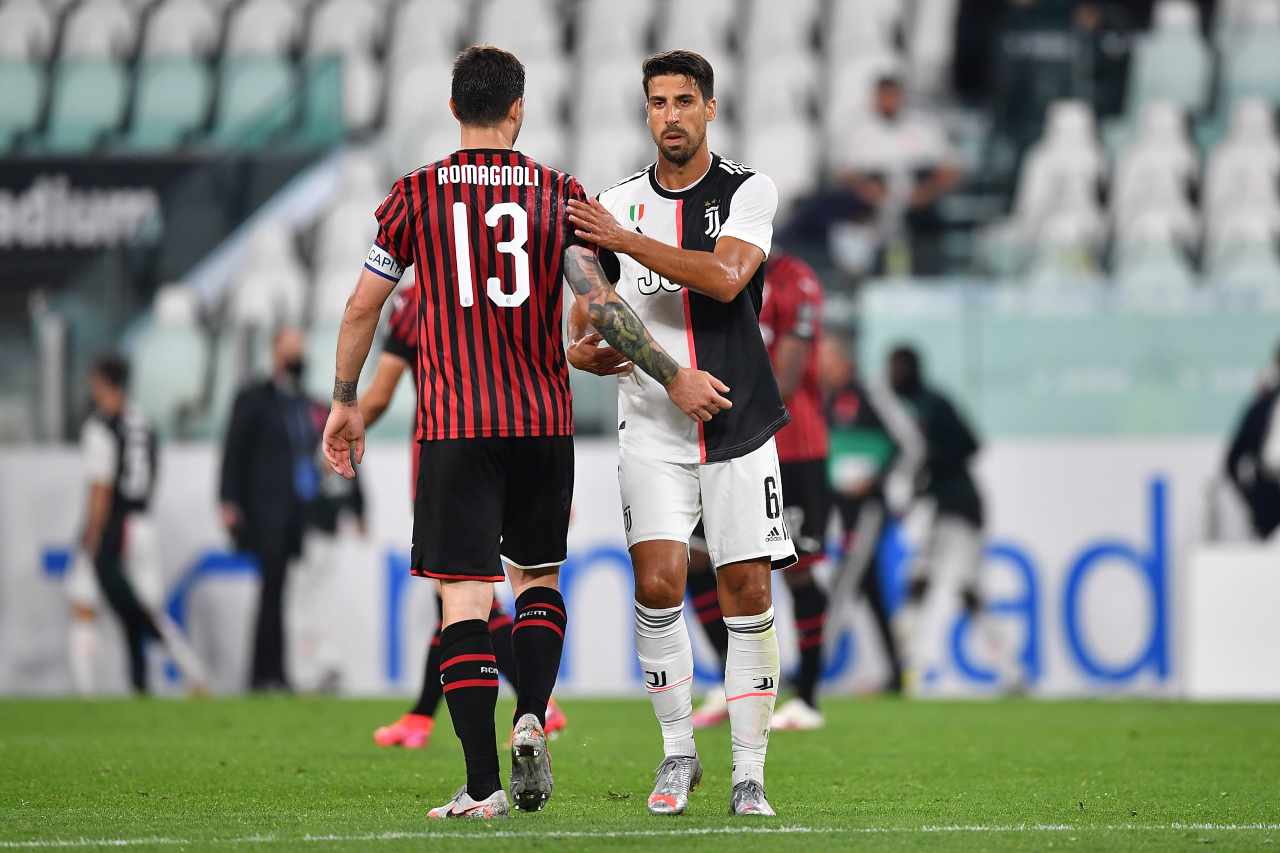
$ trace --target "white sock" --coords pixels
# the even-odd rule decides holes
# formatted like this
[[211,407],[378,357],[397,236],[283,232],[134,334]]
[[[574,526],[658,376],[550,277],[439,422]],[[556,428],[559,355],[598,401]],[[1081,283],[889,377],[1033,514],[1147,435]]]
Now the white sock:
[[97,629],[93,620],[73,617],[69,629],[68,659],[74,688],[79,695],[87,695],[93,692],[93,674],[97,642]]
[[691,643],[683,615],[683,605],[670,608],[649,608],[635,603],[635,639],[638,656],[645,679],[646,687],[661,728],[666,756],[696,756],[692,720],[692,691],[693,659]]
[[728,633],[728,651],[726,661],[725,680],[730,720],[733,760],[732,785],[750,779],[764,785],[764,768],[768,738],[780,674],[780,658],[773,611],[771,606],[765,613],[751,616],[723,617]]
[[152,611],[150,614],[166,648],[183,674],[189,688],[200,690],[207,690],[209,686],[207,673],[200,659],[181,631],[164,611]]

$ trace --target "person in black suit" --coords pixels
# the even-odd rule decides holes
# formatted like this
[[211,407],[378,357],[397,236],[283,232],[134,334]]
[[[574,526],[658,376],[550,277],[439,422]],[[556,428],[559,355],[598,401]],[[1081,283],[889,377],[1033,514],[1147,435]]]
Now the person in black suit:
[[269,378],[250,383],[237,394],[225,439],[220,491],[222,521],[239,549],[252,554],[258,559],[262,582],[257,616],[250,685],[253,690],[289,690],[285,671],[283,609],[286,571],[289,560],[300,555],[309,506],[318,496],[320,477],[315,458],[320,435],[311,412],[312,403],[302,390],[305,339],[300,331],[286,327],[276,334],[273,344],[273,372]]
[[1280,384],[1280,346],[1277,347],[1273,371],[1246,408],[1230,445],[1225,466],[1229,478],[1248,506],[1253,530],[1259,539],[1269,538],[1280,526],[1280,475],[1266,464],[1264,451],[1271,430],[1280,429]]

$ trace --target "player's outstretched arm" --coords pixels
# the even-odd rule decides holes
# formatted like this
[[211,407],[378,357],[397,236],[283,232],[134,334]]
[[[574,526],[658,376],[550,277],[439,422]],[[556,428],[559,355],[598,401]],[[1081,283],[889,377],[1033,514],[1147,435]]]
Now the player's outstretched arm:
[[381,417],[389,406],[401,376],[409,367],[408,363],[397,355],[385,351],[379,358],[373,381],[363,394],[359,395],[358,406],[363,421],[366,428],[372,427]]
[[706,421],[722,410],[732,408],[732,403],[721,395],[731,390],[711,374],[681,367],[652,336],[641,320],[608,280],[593,251],[576,244],[565,249],[565,275],[576,295],[585,302],[590,323],[608,343],[666,389],[673,402],[692,419]]
[[333,403],[323,436],[323,449],[327,460],[335,472],[350,480],[356,475],[350,457],[354,449],[356,464],[362,461],[364,446],[364,424],[357,402],[357,382],[372,343],[383,305],[395,288],[395,282],[366,270],[361,275],[347,303],[338,338]]

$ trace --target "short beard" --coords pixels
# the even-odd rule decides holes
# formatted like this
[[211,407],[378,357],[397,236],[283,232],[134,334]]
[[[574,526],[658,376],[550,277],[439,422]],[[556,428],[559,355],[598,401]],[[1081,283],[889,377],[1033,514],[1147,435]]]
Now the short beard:
[[692,158],[701,147],[704,137],[694,142],[690,137],[686,137],[688,144],[676,152],[672,152],[663,146],[660,140],[658,146],[660,155],[667,161],[677,166],[682,166],[690,162]]

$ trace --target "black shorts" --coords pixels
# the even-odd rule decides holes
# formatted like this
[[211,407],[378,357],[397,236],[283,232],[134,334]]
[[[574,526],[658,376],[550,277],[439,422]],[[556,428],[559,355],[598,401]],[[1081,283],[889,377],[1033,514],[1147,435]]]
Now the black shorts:
[[572,436],[506,438],[493,437],[423,441],[419,446],[419,472],[416,490],[411,571],[414,575],[446,580],[478,580],[494,582],[504,581],[500,558],[522,569],[549,568],[564,563],[574,477],[574,449]]
[[798,462],[784,462],[780,464],[784,510],[797,552],[796,567],[807,567],[821,559],[825,550],[825,537],[832,506],[832,500],[827,478],[827,459]]

